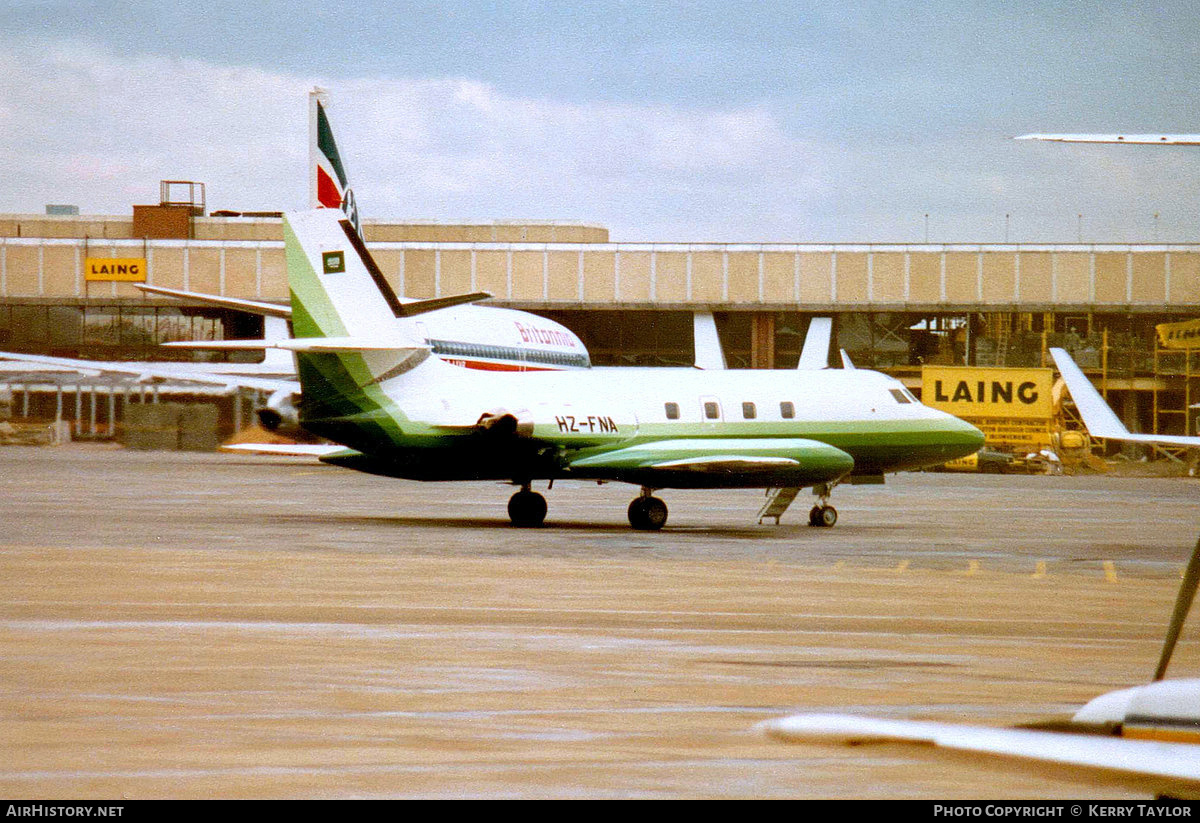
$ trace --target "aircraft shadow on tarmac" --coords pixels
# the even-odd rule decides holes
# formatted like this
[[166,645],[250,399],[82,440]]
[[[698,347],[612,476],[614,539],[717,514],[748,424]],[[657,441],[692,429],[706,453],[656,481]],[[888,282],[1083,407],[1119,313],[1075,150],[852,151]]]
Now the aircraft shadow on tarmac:
[[[675,527],[668,526],[657,532],[635,531],[625,522],[597,522],[593,521],[549,520],[540,526],[531,528],[515,528],[508,519],[491,517],[465,518],[355,515],[334,513],[329,515],[309,514],[283,514],[269,515],[270,521],[311,527],[334,526],[341,528],[354,527],[393,528],[415,527],[452,530],[501,531],[514,535],[523,534],[533,535],[560,532],[607,534],[651,538],[659,537],[700,536],[755,541],[799,538],[803,536],[828,536],[827,530],[813,529],[806,524],[758,526],[754,525],[740,527],[724,525],[705,526],[692,524],[682,524]],[[855,529],[840,527],[846,534]]]

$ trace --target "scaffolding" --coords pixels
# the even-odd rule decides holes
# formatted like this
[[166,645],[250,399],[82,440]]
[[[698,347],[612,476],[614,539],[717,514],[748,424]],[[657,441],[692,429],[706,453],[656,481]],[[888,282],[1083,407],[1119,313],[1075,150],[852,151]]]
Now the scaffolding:
[[[1191,410],[1194,400],[1200,393],[1200,387],[1196,383],[1200,378],[1200,349],[1190,347],[1182,349],[1166,348],[1156,344],[1154,351],[1153,417],[1155,433],[1162,433],[1164,418],[1168,421],[1182,419],[1184,436],[1192,436],[1196,429]],[[1163,400],[1181,396],[1179,389],[1169,390],[1163,387],[1170,378],[1177,382],[1182,379],[1182,406],[1165,404]]]

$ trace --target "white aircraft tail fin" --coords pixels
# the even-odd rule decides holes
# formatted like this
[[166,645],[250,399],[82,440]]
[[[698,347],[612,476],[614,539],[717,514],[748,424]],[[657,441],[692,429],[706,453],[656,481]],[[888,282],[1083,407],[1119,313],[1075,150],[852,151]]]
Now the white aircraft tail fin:
[[340,213],[325,209],[289,214],[284,219],[285,245],[289,287],[291,293],[293,331],[296,338],[321,337],[395,338],[400,327],[394,321],[403,311],[401,302],[371,256],[349,220]]
[[310,171],[310,208],[336,208],[343,212],[359,237],[363,237],[361,222],[355,198],[326,114],[326,94],[324,90],[315,88],[309,95]]
[[711,312],[695,312],[693,316],[695,356],[695,366],[700,369],[711,370],[725,370],[727,366],[723,350],[722,350],[714,316]]
[[1088,432],[1092,437],[1173,446],[1200,447],[1200,437],[1130,433],[1066,351],[1060,348],[1051,348],[1050,352],[1068,388]]
[[813,317],[810,322],[798,363],[797,368],[804,370],[816,370],[828,367],[830,342],[832,335],[832,317]]
[[397,421],[386,410],[392,402],[379,385],[413,371],[429,359],[429,346],[413,337],[413,324],[396,323],[398,300],[348,219],[336,210],[322,209],[285,215],[283,226],[294,338],[283,345],[296,353],[296,363],[302,394],[298,420],[306,430],[355,448],[402,437]]

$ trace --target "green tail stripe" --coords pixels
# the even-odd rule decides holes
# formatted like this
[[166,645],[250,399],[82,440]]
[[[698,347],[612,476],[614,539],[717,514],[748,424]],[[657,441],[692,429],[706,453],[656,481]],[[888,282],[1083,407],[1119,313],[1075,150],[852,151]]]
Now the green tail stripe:
[[346,336],[348,332],[345,325],[326,295],[315,271],[288,222],[284,219],[285,254],[292,308],[293,335],[298,338],[331,337]]

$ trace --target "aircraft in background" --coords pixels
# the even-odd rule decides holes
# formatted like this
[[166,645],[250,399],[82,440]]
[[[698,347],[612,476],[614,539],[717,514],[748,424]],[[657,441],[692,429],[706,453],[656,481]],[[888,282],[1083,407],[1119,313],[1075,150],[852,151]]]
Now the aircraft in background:
[[1090,436],[1099,438],[1167,446],[1200,448],[1200,437],[1192,436],[1131,433],[1111,409],[1067,352],[1060,348],[1050,348],[1050,352],[1060,372]]
[[[1050,348],[1051,352],[1091,437],[1169,446],[1200,447],[1200,437],[1142,434],[1131,433],[1120,421],[1066,351],[1060,348]],[[1062,142],[1172,146],[1176,145],[1187,146],[1200,145],[1200,134],[1128,134],[1072,133],[1051,134],[1033,133],[1012,138],[1019,140]]]
[[1200,134],[1027,134],[1012,138],[1018,140],[1083,143],[1117,143],[1139,145],[1200,145]]
[[[1200,799],[1200,679],[1163,679],[1200,583],[1200,544],[1198,540],[1184,575],[1151,684],[1106,693],[1090,701],[1068,720],[1012,729],[977,727],[957,724],[884,719],[841,714],[799,714],[758,724],[761,732],[787,742],[809,743],[915,745],[916,751],[936,757],[949,752],[968,753],[1021,764],[1040,774],[1049,764],[1071,776],[1166,797]],[[1130,433],[1064,349],[1049,349],[1091,437],[1173,446],[1200,447],[1200,437]]]
[[[588,349],[574,333],[557,322],[519,310],[472,305],[491,296],[484,291],[422,300],[392,296],[395,324],[408,328],[401,333],[421,336],[435,355],[455,365],[474,369],[508,371],[583,369],[591,367]],[[87,376],[121,375],[145,382],[180,382],[222,386],[229,393],[243,388],[267,395],[269,400],[255,412],[264,428],[284,434],[298,433],[296,405],[300,388],[291,354],[267,344],[288,338],[291,306],[136,284],[143,292],[264,316],[264,338],[257,340],[230,341],[226,349],[267,350],[263,362],[255,364],[212,364],[142,361],[96,361],[0,351],[0,359],[71,370]],[[339,210],[352,222],[360,245],[363,241],[357,205],[321,99],[323,92],[315,90],[309,94],[310,205]],[[376,269],[373,275],[383,281],[383,274]]]
[[[968,423],[919,403],[897,379],[863,369],[711,370],[688,368],[600,368],[506,374],[456,368],[433,356],[430,343],[395,322],[396,301],[350,221],[327,209],[284,216],[294,338],[273,344],[296,354],[303,399],[299,420],[305,430],[347,447],[322,461],[380,475],[419,480],[504,480],[520,487],[507,507],[515,526],[536,526],[546,518],[546,500],[530,488],[534,480],[577,479],[626,482],[643,487],[627,513],[634,529],[659,530],[667,520],[667,507],[653,492],[665,488],[724,488],[813,487],[821,499],[809,519],[813,525],[832,526],[838,515],[827,499],[839,482],[880,482],[885,473],[936,465],[977,451],[984,435]],[[701,346],[702,361],[712,352]]]

